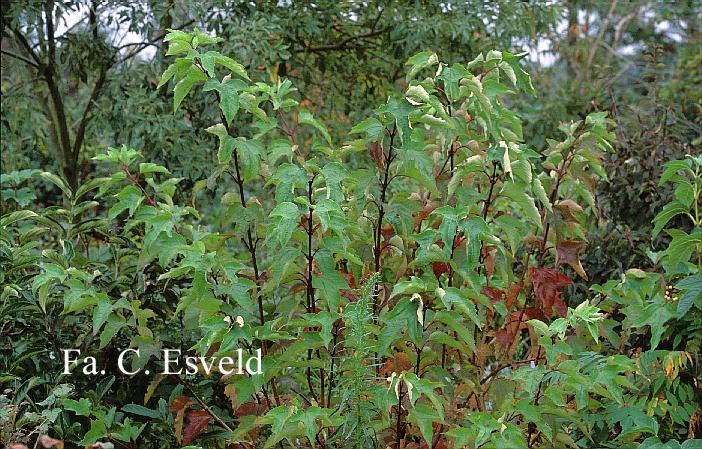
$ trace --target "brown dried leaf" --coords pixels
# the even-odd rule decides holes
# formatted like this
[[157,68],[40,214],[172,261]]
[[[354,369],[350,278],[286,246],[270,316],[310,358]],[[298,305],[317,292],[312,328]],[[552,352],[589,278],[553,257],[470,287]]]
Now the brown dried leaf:
[[388,375],[393,372],[400,373],[409,370],[413,368],[413,363],[410,361],[408,356],[403,352],[399,352],[387,360],[380,370],[380,375],[383,376]]
[[560,201],[554,206],[558,211],[564,220],[568,222],[575,223],[579,223],[575,214],[583,211],[582,207],[574,201],[570,199],[566,199]]
[[161,374],[157,374],[147,388],[144,399],[144,404],[146,405],[160,383],[165,377],[165,375]]
[[556,267],[563,263],[570,265],[581,278],[588,280],[588,277],[583,267],[579,258],[580,253],[586,244],[584,241],[568,240],[562,240],[556,244],[557,255],[556,260]]
[[512,285],[509,290],[505,296],[505,306],[508,312],[513,306],[516,302],[517,297],[522,290],[524,285],[520,282]]
[[184,416],[186,408],[182,408],[177,411],[174,421],[174,431],[176,439],[181,444],[183,440],[183,426]]

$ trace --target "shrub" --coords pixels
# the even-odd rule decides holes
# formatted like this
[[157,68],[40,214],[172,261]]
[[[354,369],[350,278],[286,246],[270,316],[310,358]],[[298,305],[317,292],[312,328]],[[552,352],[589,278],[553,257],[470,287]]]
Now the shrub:
[[[575,277],[589,278],[579,256],[586,246],[583,224],[595,214],[593,194],[603,153],[612,152],[611,120],[599,112],[560,127],[561,140],[549,140],[541,152],[523,145],[520,119],[503,101],[517,90],[534,94],[529,75],[520,67],[520,56],[492,50],[465,64],[444,65],[433,52],[418,53],[407,62],[409,86],[403,96],[392,97],[349,131],[347,140],[336,144],[323,124],[301,105],[289,80],[253,83],[237,61],[203,47],[218,41],[198,32],[173,31],[165,37],[174,60],[159,85],[172,83],[176,110],[196,85],[211,93],[221,119],[206,130],[218,139],[217,164],[201,189],[223,188],[221,215],[199,212],[196,197],[187,205],[173,201],[179,181],[163,166],[141,161],[136,149],[111,149],[96,159],[115,168],[111,177],[96,179],[74,191],[55,175],[42,175],[65,193],[65,204],[40,211],[17,210],[2,217],[3,312],[16,318],[5,324],[12,353],[3,357],[4,382],[12,385],[12,393],[3,399],[4,440],[29,442],[41,434],[89,447],[176,447],[414,447],[433,448],[624,447],[670,447],[699,431],[700,411],[699,365],[700,301],[700,158],[670,162],[663,180],[678,183],[677,203],[664,209],[655,221],[658,232],[673,212],[690,215],[697,229],[690,234],[670,229],[671,247],[657,255],[667,274],[630,271],[620,280],[593,287],[595,300],[571,305],[565,291]],[[263,351],[263,374],[223,375],[217,368],[197,375],[146,375],[144,368],[163,372],[162,348],[179,348],[185,353],[218,358],[242,348],[247,354]],[[87,354],[97,346],[107,362],[122,348],[138,349],[141,355],[130,360],[134,376],[59,374],[64,360],[50,360],[68,345]],[[680,293],[663,294],[672,280]]]

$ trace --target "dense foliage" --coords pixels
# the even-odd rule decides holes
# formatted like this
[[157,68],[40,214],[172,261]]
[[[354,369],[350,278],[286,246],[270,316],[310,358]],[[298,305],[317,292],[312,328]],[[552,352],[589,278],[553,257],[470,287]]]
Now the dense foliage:
[[[464,64],[443,64],[434,52],[420,52],[407,61],[409,86],[402,97],[393,96],[352,128],[341,146],[297,99],[291,81],[275,77],[272,84],[251,81],[242,64],[208,47],[219,40],[198,32],[170,31],[168,54],[178,56],[161,77],[160,84],[172,83],[175,111],[198,85],[219,105],[220,119],[206,129],[220,140],[216,166],[202,188],[213,188],[226,175],[237,187],[221,196],[223,214],[211,217],[198,211],[197,199],[182,205],[173,200],[179,181],[162,165],[141,161],[139,152],[127,147],[112,149],[94,158],[115,168],[111,177],[97,178],[75,189],[55,175],[30,171],[11,174],[17,186],[37,174],[62,189],[64,203],[35,212],[23,208],[3,216],[3,307],[17,318],[9,327],[19,333],[26,326],[45,330],[19,341],[5,362],[6,380],[15,384],[14,393],[4,408],[8,441],[43,434],[84,446],[118,444],[131,448],[145,439],[165,448],[180,444],[315,447],[627,447],[692,437],[699,418],[700,378],[683,376],[699,358],[702,160],[694,157],[669,163],[661,181],[676,184],[675,199],[654,220],[657,235],[675,215],[686,214],[694,223],[693,233],[670,229],[671,245],[656,256],[666,275],[631,270],[619,280],[593,287],[595,299],[569,308],[560,290],[573,282],[571,276],[588,277],[578,257],[585,244],[582,224],[597,210],[592,191],[604,154],[612,151],[611,120],[602,112],[560,127],[561,140],[549,140],[541,154],[523,144],[522,124],[504,99],[518,90],[535,93],[529,76],[512,53],[489,51]],[[202,364],[203,375],[157,375],[145,385],[120,385],[106,372],[89,393],[87,378],[62,374],[42,353],[60,354],[59,343],[73,340],[85,353],[99,347],[103,366],[120,346],[140,350],[130,362],[133,370],[164,362],[160,349],[169,347],[213,358],[231,355],[236,348],[263,350],[262,374],[223,376],[218,368]],[[370,165],[358,164],[358,154],[368,152]],[[143,404],[125,402],[144,393]],[[47,373],[26,378],[25,370]]]
[[[666,55],[639,3],[570,5],[562,59],[531,78],[525,53],[492,50],[513,47],[515,38],[536,39],[552,26],[563,5],[504,1],[483,9],[471,3],[442,5],[439,13],[418,3],[390,2],[381,9],[319,1],[301,8],[257,2],[189,5],[151,3],[148,18],[130,2],[49,2],[26,5],[11,2],[3,13],[3,64],[25,64],[3,76],[2,195],[0,221],[0,387],[0,442],[9,447],[172,448],[686,448],[702,448],[702,158],[700,151],[699,43],[694,19],[685,22],[689,39],[671,77],[660,60]],[[99,12],[106,4],[151,41],[122,47],[110,43]],[[640,40],[652,45],[634,69],[604,50]],[[53,20],[87,6],[91,26],[56,36]],[[241,350],[244,361],[261,353],[262,369],[242,374],[228,372],[220,363]],[[695,3],[659,7],[654,16],[671,20],[699,11]],[[579,26],[578,7],[603,19],[593,35]],[[158,50],[150,64],[139,64],[138,53],[153,44]],[[66,374],[65,349],[81,350],[73,354]],[[191,370],[184,357],[203,357]],[[638,73],[637,84],[619,79]]]

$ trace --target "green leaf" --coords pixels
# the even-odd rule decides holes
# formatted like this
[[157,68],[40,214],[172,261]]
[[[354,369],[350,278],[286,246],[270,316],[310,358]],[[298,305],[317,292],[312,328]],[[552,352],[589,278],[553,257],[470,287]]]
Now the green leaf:
[[695,274],[697,275],[690,276],[676,283],[674,287],[684,292],[683,293],[679,300],[677,308],[677,315],[679,319],[685,316],[693,304],[699,309],[702,310],[702,274]]
[[427,444],[431,445],[433,441],[433,423],[438,422],[442,422],[443,420],[437,411],[431,407],[420,403],[409,411],[409,421],[417,424],[423,437]]
[[408,298],[404,298],[397,303],[391,310],[380,316],[380,320],[385,324],[381,330],[378,339],[379,353],[384,356],[389,347],[399,339],[402,334],[403,330],[406,330],[408,339],[418,344],[422,333],[422,326],[419,322],[417,313],[419,305],[418,301],[413,301]]
[[410,69],[407,74],[406,79],[409,80],[413,78],[421,69],[437,64],[439,62],[437,54],[432,52],[426,51],[418,53],[409,58],[405,64],[405,66],[410,66]]
[[466,326],[466,323],[460,321],[456,318],[455,314],[447,311],[439,311],[434,316],[434,320],[437,321],[442,322],[448,326],[451,330],[455,331],[462,341],[464,341],[473,352],[475,352],[476,348],[475,340],[473,335],[472,326]]
[[528,195],[529,187],[530,186],[510,181],[505,183],[501,193],[514,201],[518,205],[519,205],[523,213],[535,224],[540,228],[542,227],[541,220],[541,216],[532,197]]
[[69,198],[72,198],[73,194],[72,190],[64,180],[58,176],[54,174],[47,172],[43,172],[39,175],[43,178],[48,180],[61,189],[64,194]]
[[107,295],[103,293],[99,293],[96,297],[98,302],[93,312],[93,333],[95,336],[102,326],[107,320],[114,307],[113,303]]
[[176,79],[179,79],[191,65],[191,61],[184,59],[177,59],[175,63],[171,64],[164,72],[157,86],[157,89],[161,87],[168,82],[171,78],[176,77]]
[[304,314],[303,316],[309,324],[307,325],[316,324],[321,325],[320,336],[326,348],[328,348],[332,338],[332,334],[331,332],[333,323],[339,315],[330,313],[329,311],[322,311],[314,314]]
[[299,124],[306,124],[310,125],[314,127],[322,133],[325,139],[330,146],[332,144],[332,140],[331,136],[326,128],[321,123],[316,120],[308,110],[304,109],[299,112],[298,120]]
[[122,407],[122,412],[129,413],[157,420],[161,419],[161,414],[157,410],[153,410],[138,404],[128,404]]
[[696,244],[702,243],[702,230],[699,229],[695,230],[689,235],[683,231],[676,229],[668,229],[666,232],[673,238],[665,252],[667,254],[669,266],[668,268],[670,272],[675,273],[679,271],[679,265],[687,262],[690,260]]
[[110,178],[104,177],[98,177],[100,178],[95,178],[81,185],[76,191],[74,195],[74,201],[78,201],[81,198],[87,193],[95,189],[104,185],[108,182]]
[[177,82],[174,88],[174,97],[173,112],[175,113],[183,100],[191,90],[195,84],[206,80],[207,76],[195,66],[191,66],[186,73],[184,77]]
[[91,409],[92,405],[90,400],[86,398],[81,398],[77,401],[70,399],[63,399],[63,409],[75,412],[78,416],[89,416]]
[[19,221],[28,219],[33,218],[39,216],[35,212],[27,210],[20,210],[4,215],[0,219],[0,228],[4,228],[10,225]]
[[222,92],[220,96],[219,106],[227,122],[230,124],[238,111],[239,107],[239,98],[238,93],[227,90]]
[[326,232],[328,230],[332,230],[338,234],[342,234],[347,225],[346,218],[340,206],[334,201],[327,199],[322,199],[315,207],[315,211],[320,221],[322,228],[322,232]]
[[122,328],[126,326],[126,322],[125,318],[112,312],[108,318],[104,329],[100,335],[100,342],[99,349],[103,349]]
[[552,211],[552,205],[546,193],[542,183],[540,179],[536,175],[532,179],[532,190],[538,199],[547,211]]
[[268,237],[279,246],[285,246],[290,239],[293,231],[298,225],[301,214],[300,210],[297,205],[291,202],[284,202],[277,205],[271,212],[269,216],[273,228]]
[[358,123],[350,130],[349,134],[365,134],[365,139],[372,142],[379,141],[383,132],[384,128],[381,122],[374,117],[370,117]]
[[262,424],[271,424],[271,434],[266,441],[264,445],[264,449],[270,448],[274,446],[285,438],[284,430],[287,423],[296,411],[296,407],[292,406],[278,406],[268,411],[268,412],[261,420]]
[[483,91],[483,86],[481,80],[472,74],[471,76],[461,79],[461,85],[465,87],[473,96],[475,96],[484,111],[488,112],[492,111],[492,104],[488,98]]
[[443,384],[420,378],[413,373],[409,372],[404,374],[404,381],[413,386],[409,392],[409,396],[411,404],[415,404],[420,397],[427,397],[431,402],[435,411],[440,419],[442,421],[444,417],[443,408],[443,404],[440,396],[435,393],[435,390],[443,387]]
[[107,429],[105,423],[101,420],[91,420],[91,426],[89,431],[85,435],[80,443],[81,446],[91,446],[99,440],[107,435]]
[[326,194],[326,198],[331,199],[339,203],[343,201],[344,197],[342,185],[343,181],[348,178],[348,172],[344,166],[337,162],[331,162],[326,164],[325,164],[321,171],[325,179],[327,191]]
[[226,79],[221,83],[216,79],[209,79],[203,87],[203,91],[207,92],[215,89],[218,93],[220,110],[224,116],[227,123],[231,123],[231,122],[237,113],[240,105],[239,98],[240,91],[246,90],[247,86],[244,81],[237,79]]
[[251,80],[250,79],[243,65],[239,63],[233,59],[218,53],[214,57],[214,62],[223,66],[229,69],[232,73],[237,75],[247,80]]
[[692,165],[690,160],[674,160],[666,163],[665,168],[659,180],[659,186],[672,181],[677,182],[688,181],[683,177],[678,172],[684,172],[690,175],[695,174],[692,170]]
[[523,53],[518,55],[514,55],[509,52],[503,51],[502,56],[503,61],[507,63],[513,70],[516,81],[515,85],[522,89],[525,92],[533,97],[536,97],[536,92],[533,86],[530,75],[522,69],[518,61],[523,58],[527,53]]
[[427,172],[419,166],[417,160],[416,160],[409,157],[403,161],[398,172],[399,175],[408,177],[414,179],[427,189],[435,198],[440,196],[433,174]]
[[677,215],[682,214],[687,214],[690,208],[676,201],[668,204],[659,212],[653,220],[654,226],[652,233],[652,237],[655,238],[671,219]]
[[478,328],[482,328],[482,323],[479,318],[474,304],[467,297],[462,294],[461,290],[455,287],[447,287],[444,289],[438,289],[438,295],[445,306],[449,311],[455,308],[455,309],[471,319]]
[[335,262],[333,257],[329,250],[325,249],[318,252],[315,258],[320,274],[313,274],[313,285],[323,299],[326,299],[328,310],[333,313],[338,311],[341,300],[341,290],[346,290],[350,288],[344,276],[335,269]]
[[108,217],[112,219],[118,216],[122,211],[129,210],[129,216],[133,216],[136,210],[144,199],[143,194],[140,189],[132,185],[128,185],[121,190],[115,197],[119,199],[119,202],[112,207],[109,212]]
[[140,163],[139,168],[140,173],[144,174],[155,173],[161,173],[170,174],[169,170],[163,166],[152,163]]

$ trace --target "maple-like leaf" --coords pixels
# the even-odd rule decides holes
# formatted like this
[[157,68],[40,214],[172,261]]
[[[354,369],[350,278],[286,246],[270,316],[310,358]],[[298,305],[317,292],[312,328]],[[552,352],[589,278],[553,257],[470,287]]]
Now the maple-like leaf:
[[380,376],[387,376],[394,372],[402,372],[407,371],[413,368],[413,365],[406,353],[402,352],[397,352],[394,356],[390,357],[380,369]]
[[188,423],[183,433],[183,444],[188,444],[196,439],[207,427],[213,418],[206,412],[202,410],[190,410],[188,414]]
[[561,298],[559,288],[567,286],[574,283],[569,277],[559,272],[555,269],[529,267],[529,277],[531,281],[539,303],[542,305],[545,317],[550,317],[554,307],[560,316],[565,316],[567,311],[567,307]]
[[556,260],[556,266],[563,264],[567,264],[571,266],[579,276],[588,281],[588,277],[583,267],[579,258],[580,252],[587,243],[583,241],[571,240],[562,240],[556,244],[557,255]]

